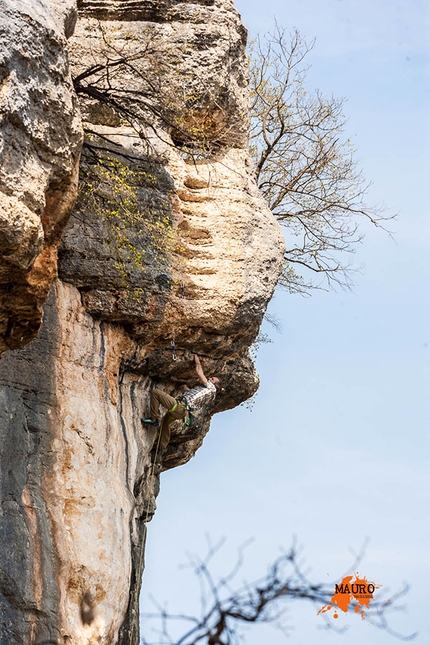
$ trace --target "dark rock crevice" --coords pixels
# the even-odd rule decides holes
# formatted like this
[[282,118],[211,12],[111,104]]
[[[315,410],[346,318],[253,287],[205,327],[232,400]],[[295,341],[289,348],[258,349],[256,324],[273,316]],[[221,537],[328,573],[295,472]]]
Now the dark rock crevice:
[[[192,17],[197,23],[200,18],[204,22],[204,16],[196,10],[200,7],[213,7],[215,4],[215,0],[188,0],[186,1],[170,0],[78,0],[78,8],[82,15],[96,18],[102,20],[141,21],[159,23],[167,23],[173,20],[180,21],[188,21]],[[194,12],[190,17],[190,11]]]

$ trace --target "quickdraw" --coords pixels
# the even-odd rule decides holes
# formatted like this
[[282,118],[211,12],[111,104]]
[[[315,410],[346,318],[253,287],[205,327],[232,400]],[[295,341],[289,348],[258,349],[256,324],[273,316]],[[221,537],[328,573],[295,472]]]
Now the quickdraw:
[[172,359],[173,361],[177,361],[177,357],[175,343],[173,339],[171,341]]

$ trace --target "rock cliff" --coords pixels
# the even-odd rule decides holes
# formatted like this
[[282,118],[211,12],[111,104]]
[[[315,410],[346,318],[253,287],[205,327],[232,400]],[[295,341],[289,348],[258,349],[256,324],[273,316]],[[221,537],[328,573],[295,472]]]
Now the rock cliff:
[[[53,281],[39,335],[23,348],[5,352],[0,363],[0,483],[1,487],[0,644],[137,644],[139,640],[137,600],[141,582],[147,524],[154,512],[160,471],[186,463],[201,445],[214,413],[233,407],[253,394],[259,384],[247,350],[255,338],[281,269],[283,246],[280,230],[256,189],[247,150],[248,108],[245,50],[246,33],[231,0],[152,1],[84,0],[78,3],[80,16],[68,49],[80,109],[69,76],[66,39],[74,29],[73,3],[47,2],[0,2],[2,10],[10,19],[0,35],[11,46],[4,83],[3,153],[0,178],[4,207],[1,221],[3,346],[15,348],[31,339],[40,324],[40,308]],[[154,384],[177,396],[183,384],[196,384],[192,352],[200,354],[206,375],[220,375],[226,393],[198,414],[196,427],[172,426],[172,438],[161,463],[151,468],[151,452],[157,431],[141,425]],[[86,133],[78,199],[68,220],[76,194],[76,165],[81,143],[80,108]],[[28,38],[27,48],[17,44],[18,29]]]
[[76,97],[71,80],[66,47],[66,38],[72,34],[77,15],[75,3],[70,0],[39,0],[34,3],[16,0],[0,0],[0,112],[1,126],[0,149],[0,354],[7,348],[18,348],[36,336],[42,317],[42,307],[56,273],[57,250],[63,229],[71,210],[76,194],[79,153],[82,141],[82,128]]

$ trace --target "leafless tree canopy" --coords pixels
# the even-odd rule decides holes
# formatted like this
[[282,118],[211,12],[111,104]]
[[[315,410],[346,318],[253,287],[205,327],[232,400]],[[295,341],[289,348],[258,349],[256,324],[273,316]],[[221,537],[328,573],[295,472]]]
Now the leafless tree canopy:
[[[312,583],[304,570],[295,546],[275,560],[269,567],[264,576],[250,583],[238,583],[238,575],[243,563],[243,548],[239,550],[237,562],[231,571],[224,577],[216,579],[211,572],[211,561],[224,542],[223,540],[217,545],[209,548],[208,555],[202,560],[191,556],[190,564],[200,584],[200,615],[174,614],[156,603],[156,612],[143,614],[142,619],[146,635],[142,639],[142,645],[238,645],[243,642],[243,627],[266,623],[278,628],[288,637],[290,627],[287,622],[290,615],[287,611],[292,601],[305,600],[315,605],[309,610],[316,613],[322,606],[331,604],[333,585]],[[417,634],[403,635],[391,629],[388,620],[390,613],[403,609],[399,601],[409,590],[405,585],[400,591],[388,597],[387,592],[378,594],[378,598],[373,601],[366,612],[366,620],[376,627],[404,641],[413,640]],[[321,618],[327,628],[337,629],[324,614]],[[361,552],[351,567],[352,572],[363,556]],[[153,638],[148,635],[149,631],[153,633]]]
[[[315,42],[307,43],[296,29],[290,37],[284,30],[276,26],[274,33],[255,40],[250,49],[250,77],[252,96],[250,146],[255,163],[258,185],[274,215],[285,228],[287,244],[284,270],[280,282],[292,292],[306,292],[321,284],[349,286],[352,269],[349,256],[363,237],[358,224],[361,217],[379,226],[388,219],[383,210],[366,204],[366,194],[369,187],[357,165],[351,143],[344,135],[343,99],[327,98],[317,91],[309,93],[306,88],[306,73],[308,69],[305,60]],[[305,274],[301,278],[296,270]]]

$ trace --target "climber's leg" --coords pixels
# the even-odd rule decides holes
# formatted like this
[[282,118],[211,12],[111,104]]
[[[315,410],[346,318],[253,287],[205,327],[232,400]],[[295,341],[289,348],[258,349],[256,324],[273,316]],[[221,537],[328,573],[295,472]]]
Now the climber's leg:
[[151,392],[150,403],[150,417],[154,420],[158,420],[160,416],[160,404],[167,410],[171,409],[176,403],[176,399],[170,395],[160,389],[156,388]]
[[170,440],[171,434],[170,424],[174,421],[179,419],[183,419],[186,414],[183,404],[175,400],[175,403],[177,403],[175,410],[171,412],[167,412],[162,421],[161,425],[160,434],[161,434],[160,441],[160,449],[163,450],[166,448]]

